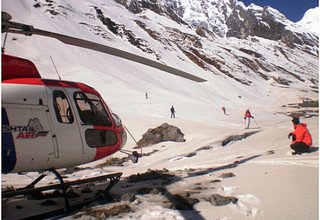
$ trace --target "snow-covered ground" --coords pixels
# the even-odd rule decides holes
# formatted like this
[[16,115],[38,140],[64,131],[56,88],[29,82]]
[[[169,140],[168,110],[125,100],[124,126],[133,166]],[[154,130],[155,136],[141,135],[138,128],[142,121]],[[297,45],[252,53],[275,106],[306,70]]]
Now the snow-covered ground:
[[[132,208],[131,212],[112,217],[111,219],[276,219],[318,219],[319,203],[318,179],[319,173],[318,151],[301,155],[291,155],[290,142],[286,135],[293,129],[288,113],[303,110],[314,116],[300,119],[307,123],[314,142],[313,147],[319,147],[319,127],[318,108],[291,108],[282,106],[287,104],[300,103],[305,99],[318,100],[318,94],[304,88],[301,82],[293,84],[291,88],[272,86],[272,82],[255,81],[253,87],[245,86],[230,79],[201,70],[192,63],[183,62],[168,51],[162,51],[162,60],[173,66],[209,80],[204,83],[196,83],[144,66],[96,52],[64,45],[58,41],[35,36],[31,37],[8,34],[6,53],[30,59],[36,63],[42,76],[48,78],[58,78],[51,62],[50,55],[54,60],[62,79],[84,82],[99,91],[111,109],[121,117],[123,122],[137,141],[150,128],[154,128],[165,122],[180,128],[185,135],[186,142],[181,143],[167,142],[154,145],[143,149],[143,153],[156,152],[141,158],[137,164],[127,162],[121,167],[109,167],[97,168],[96,164],[103,163],[105,159],[81,166],[85,169],[66,176],[73,179],[105,173],[123,172],[123,178],[134,174],[166,168],[180,179],[164,186],[172,194],[184,191],[195,191],[196,186],[202,186],[200,192],[193,194],[200,199],[189,212],[171,209],[163,206],[163,198],[143,196],[129,204]],[[144,55],[141,51],[124,43],[115,36],[109,41],[104,41],[99,37],[76,28],[77,24],[67,23],[63,25],[60,19],[51,19],[23,1],[15,1],[17,4],[9,4],[10,1],[3,1],[1,6],[13,16],[15,21],[32,23],[35,27],[92,40],[129,51],[133,53]],[[1,176],[2,187],[10,186],[19,187],[23,186],[36,176],[35,172],[25,175],[10,174]],[[233,196],[238,198],[238,203],[215,207],[203,197],[216,193],[225,196]],[[8,219],[26,214],[27,210],[19,210],[2,202],[2,219]],[[241,135],[252,131],[258,132],[244,139],[231,142],[225,146],[220,143],[231,135]],[[245,131],[243,116],[246,108],[250,108],[251,112],[255,118],[251,123],[251,129]],[[125,180],[121,179],[119,183],[112,189],[111,193],[130,192],[131,188],[124,188]],[[132,150],[135,145],[134,141],[129,135],[125,150]],[[121,17],[133,16],[112,1],[107,2],[121,8]],[[172,105],[176,108],[176,119],[169,118],[169,110]],[[261,39],[261,47],[252,49],[260,52],[267,44]],[[231,172],[235,176],[230,178],[222,178],[221,174]],[[78,21],[84,18],[74,14],[70,21]],[[39,210],[48,208],[34,204],[34,208]],[[227,107],[227,116],[221,111],[222,106]],[[242,44],[241,40],[234,39],[233,44]],[[117,153],[112,157],[124,157],[124,154]],[[152,46],[160,53],[162,49],[156,45]],[[110,204],[96,206],[102,210]],[[81,219],[95,218],[84,214]],[[227,48],[227,39],[220,39]],[[53,181],[45,177],[44,183]],[[119,13],[110,9],[109,13]],[[191,157],[186,157],[191,153],[195,154]],[[72,219],[71,215],[63,219]],[[156,16],[152,13],[145,16]],[[144,98],[147,91],[148,99]],[[167,21],[169,26],[174,24]]]

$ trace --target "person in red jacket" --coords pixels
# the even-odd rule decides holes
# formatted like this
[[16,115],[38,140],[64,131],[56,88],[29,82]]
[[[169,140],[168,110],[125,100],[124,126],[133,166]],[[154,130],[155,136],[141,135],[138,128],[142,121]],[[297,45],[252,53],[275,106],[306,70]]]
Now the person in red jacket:
[[288,138],[290,139],[291,135],[292,137],[292,144],[289,146],[295,151],[291,153],[294,155],[297,154],[300,154],[311,151],[310,150],[310,146],[312,145],[312,137],[310,133],[307,128],[307,124],[305,123],[300,123],[300,122],[299,118],[295,117],[292,120],[293,125],[295,130],[293,132],[289,133]]
[[251,114],[249,109],[247,107],[245,114],[244,113],[244,118],[246,121],[245,129],[249,129],[250,123],[250,119],[253,118],[254,118]]

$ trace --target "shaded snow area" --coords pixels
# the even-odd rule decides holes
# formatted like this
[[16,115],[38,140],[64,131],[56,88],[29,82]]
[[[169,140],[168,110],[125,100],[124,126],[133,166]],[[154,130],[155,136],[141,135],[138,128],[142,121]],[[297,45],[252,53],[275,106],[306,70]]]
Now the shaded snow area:
[[[109,197],[92,203],[73,213],[61,216],[56,219],[130,219],[157,220],[266,219],[315,220],[319,218],[319,192],[318,188],[319,166],[318,148],[319,144],[319,59],[318,38],[310,32],[306,32],[296,24],[287,20],[276,10],[252,5],[248,7],[237,1],[213,0],[197,4],[192,1],[159,1],[162,7],[149,3],[148,8],[138,9],[150,1],[78,0],[59,1],[38,0],[32,1],[2,0],[2,10],[12,14],[13,21],[31,24],[37,28],[77,37],[120,49],[166,64],[207,80],[201,84],[149,67],[102,53],[66,45],[56,40],[43,37],[8,34],[5,53],[33,60],[43,78],[59,79],[50,57],[54,62],[62,80],[82,82],[96,89],[111,109],[121,117],[123,123],[130,132],[127,143],[123,149],[129,151],[136,151],[143,156],[133,164],[126,154],[118,152],[109,157],[68,170],[59,170],[67,181],[119,172],[123,173],[121,179],[112,189]],[[63,200],[58,192],[47,191],[48,196],[7,198],[2,200],[2,219],[19,219],[41,212],[63,207]],[[288,134],[293,131],[292,116],[300,116],[301,121],[306,123],[313,138],[312,152],[292,156]],[[177,127],[183,135],[182,142],[166,141],[138,148],[136,144],[148,130],[156,128],[165,123]],[[31,172],[24,174],[6,174],[1,176],[2,189],[24,187],[35,179],[39,173]],[[99,182],[73,188],[69,194],[71,203],[91,197],[106,184]],[[247,35],[236,37],[242,33],[251,33],[246,27],[238,27],[241,23],[257,25],[260,21],[264,25],[259,36]],[[284,25],[274,25],[286,34],[278,39],[264,38],[274,23],[273,18]],[[253,115],[249,129],[245,129],[244,114],[247,107]],[[38,185],[58,183],[53,175],[49,174]],[[171,105],[176,109],[175,118],[170,118]],[[226,34],[232,27],[235,35],[230,37]],[[169,8],[176,11],[164,10],[165,5],[173,3]],[[130,12],[124,2],[132,8],[137,13]],[[202,6],[207,8],[210,13],[205,15]],[[214,16],[214,23],[207,23]],[[174,15],[181,19],[173,20]],[[212,27],[221,24],[216,30]],[[221,110],[224,105],[226,113]]]

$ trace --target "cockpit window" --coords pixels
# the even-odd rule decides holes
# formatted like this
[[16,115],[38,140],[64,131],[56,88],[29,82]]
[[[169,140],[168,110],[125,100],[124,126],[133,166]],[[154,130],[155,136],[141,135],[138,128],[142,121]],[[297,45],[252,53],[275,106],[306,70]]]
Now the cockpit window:
[[65,123],[70,124],[74,122],[74,118],[71,110],[69,102],[64,92],[59,90],[54,90],[53,93],[53,102],[56,116],[57,120],[61,123]]
[[105,109],[102,104],[100,98],[95,95],[90,93],[76,92],[75,91],[74,96],[74,97],[81,121],[86,125],[108,126],[111,126],[111,121]]

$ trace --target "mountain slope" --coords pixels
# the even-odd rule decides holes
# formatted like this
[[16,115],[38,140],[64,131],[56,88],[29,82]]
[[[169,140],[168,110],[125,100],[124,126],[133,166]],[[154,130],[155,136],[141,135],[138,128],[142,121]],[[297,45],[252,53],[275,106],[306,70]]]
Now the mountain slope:
[[[239,97],[244,97],[246,101],[240,102],[243,108],[248,105],[264,106],[266,104],[259,99],[269,99],[269,105],[279,106],[284,104],[279,94],[300,90],[299,94],[293,93],[291,99],[296,102],[304,97],[314,98],[318,96],[318,38],[311,33],[305,32],[289,21],[277,11],[268,7],[263,8],[252,5],[246,8],[241,2],[230,0],[219,0],[203,1],[198,4],[193,1],[135,1],[119,1],[122,5],[113,0],[103,1],[53,1],[37,0],[34,2],[2,1],[3,10],[12,14],[13,20],[31,24],[36,27],[91,40],[150,58],[207,79],[207,83],[197,84],[165,74],[160,71],[107,55],[64,45],[54,40],[36,37],[15,36],[8,38],[6,52],[31,59],[38,65],[42,74],[46,77],[57,77],[48,56],[53,57],[63,78],[81,81],[99,88],[104,88],[103,81],[94,81],[97,76],[104,78],[106,83],[111,82],[115,85],[108,85],[107,92],[110,96],[120,89],[128,86],[132,89],[122,95],[145,93],[145,91],[156,92],[159,96],[174,88],[175,100],[187,96],[197,102],[202,101],[209,104],[218,103],[237,106]],[[77,71],[88,72],[87,77],[83,78],[77,76]],[[225,29],[216,30],[217,25]],[[313,91],[313,97],[306,92]]]

